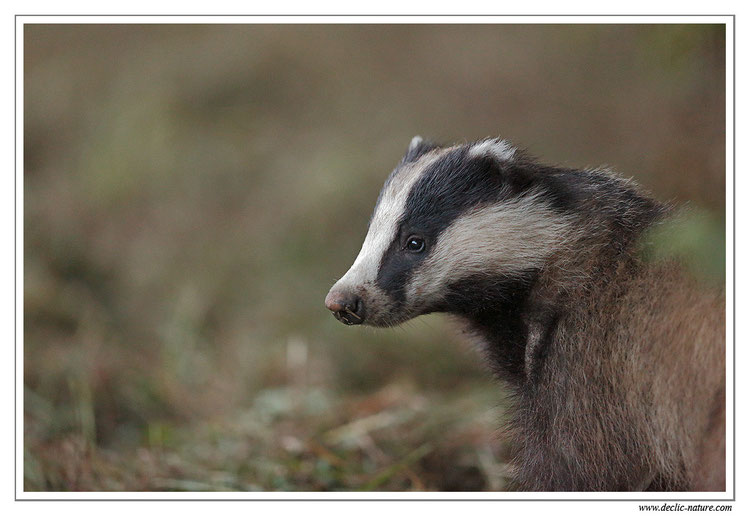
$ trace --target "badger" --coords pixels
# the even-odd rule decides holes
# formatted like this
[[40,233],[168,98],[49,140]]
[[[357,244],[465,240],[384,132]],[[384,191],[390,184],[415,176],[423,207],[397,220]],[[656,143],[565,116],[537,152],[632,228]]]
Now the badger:
[[511,465],[514,486],[523,491],[725,491],[725,392],[724,293],[700,286],[673,261],[648,260],[642,252],[646,231],[670,217],[671,208],[651,198],[634,183],[606,169],[571,169],[543,165],[505,140],[492,138],[446,147],[415,137],[381,190],[361,249],[349,271],[333,285],[324,302],[343,324],[389,327],[430,312],[444,312],[460,322],[481,348],[493,373],[506,386],[512,410],[508,430],[513,449]]

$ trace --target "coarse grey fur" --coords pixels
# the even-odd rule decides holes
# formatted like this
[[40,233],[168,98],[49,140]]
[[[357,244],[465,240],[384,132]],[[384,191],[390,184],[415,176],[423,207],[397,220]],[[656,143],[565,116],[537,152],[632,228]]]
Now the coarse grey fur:
[[491,139],[450,147],[436,146],[416,137],[381,192],[363,247],[352,268],[331,290],[325,302],[342,322],[390,326],[428,312],[447,312],[463,323],[467,333],[478,341],[497,377],[508,385],[513,412],[507,435],[514,444],[513,473],[519,490],[623,491],[632,490],[685,491],[725,491],[725,348],[724,293],[699,286],[675,263],[644,260],[642,243],[647,230],[668,219],[668,209],[641,191],[636,185],[607,170],[574,170],[540,165],[504,140]]

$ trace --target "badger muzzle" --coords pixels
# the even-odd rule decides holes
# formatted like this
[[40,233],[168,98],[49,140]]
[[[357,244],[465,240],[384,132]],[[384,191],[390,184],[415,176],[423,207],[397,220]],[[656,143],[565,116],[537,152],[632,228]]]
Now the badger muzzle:
[[325,302],[326,307],[333,313],[334,317],[345,324],[350,325],[362,324],[365,320],[366,311],[363,299],[355,293],[345,290],[339,290],[334,286],[326,297]]

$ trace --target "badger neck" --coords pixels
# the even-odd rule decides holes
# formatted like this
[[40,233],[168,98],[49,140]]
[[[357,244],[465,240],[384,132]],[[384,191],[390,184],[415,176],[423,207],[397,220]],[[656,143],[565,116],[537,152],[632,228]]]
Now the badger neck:
[[490,279],[479,276],[462,280],[453,286],[448,302],[453,308],[450,312],[457,315],[467,323],[468,330],[477,337],[488,359],[488,363],[495,375],[512,383],[522,382],[525,375],[525,359],[528,330],[527,314],[531,311],[532,294],[540,276],[540,270],[530,269],[513,277],[499,277]]
[[[547,355],[558,339],[558,328],[572,318],[591,317],[586,309],[603,290],[621,288],[611,279],[625,268],[637,268],[642,266],[639,256],[639,240],[645,230],[663,217],[667,208],[634,190],[628,182],[595,171],[589,172],[574,171],[577,175],[576,193],[570,195],[563,215],[574,222],[570,232],[549,255],[543,266],[493,278],[486,276],[464,279],[453,287],[454,298],[449,301],[453,311],[468,322],[470,330],[480,337],[494,372],[498,377],[517,385],[533,379],[543,366]],[[550,187],[556,189],[557,195],[568,183],[563,172],[550,177]]]

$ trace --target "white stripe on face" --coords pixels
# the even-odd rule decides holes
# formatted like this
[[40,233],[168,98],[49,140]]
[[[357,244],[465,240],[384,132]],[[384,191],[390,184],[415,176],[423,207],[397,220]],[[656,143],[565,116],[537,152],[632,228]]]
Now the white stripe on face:
[[383,192],[380,201],[372,218],[369,229],[357,258],[347,273],[334,285],[335,290],[347,287],[359,287],[365,284],[374,284],[383,255],[387,250],[398,230],[398,222],[404,212],[407,199],[415,183],[430,166],[443,154],[452,149],[443,149],[430,152],[413,163],[403,165],[400,170],[390,181]]
[[449,283],[474,274],[498,274],[512,276],[528,269],[542,267],[549,256],[558,249],[571,234],[572,222],[554,211],[550,206],[534,194],[508,200],[499,204],[481,207],[471,210],[458,218],[442,232],[430,254],[413,275],[407,290],[407,305],[414,307],[434,302],[444,294]]

